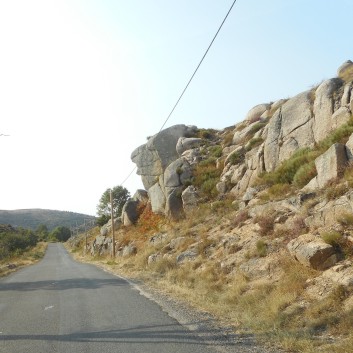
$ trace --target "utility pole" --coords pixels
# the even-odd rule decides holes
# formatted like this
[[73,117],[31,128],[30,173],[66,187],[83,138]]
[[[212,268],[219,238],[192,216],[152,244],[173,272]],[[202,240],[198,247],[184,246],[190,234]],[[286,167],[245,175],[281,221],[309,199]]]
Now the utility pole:
[[112,189],[110,189],[110,196],[111,210],[111,214],[112,232],[112,256],[114,260],[115,258],[115,238],[114,221],[114,215],[113,204],[113,200]]
[[84,224],[85,240],[85,255],[87,252],[88,245],[87,238],[87,230],[86,223],[86,219],[84,219]]

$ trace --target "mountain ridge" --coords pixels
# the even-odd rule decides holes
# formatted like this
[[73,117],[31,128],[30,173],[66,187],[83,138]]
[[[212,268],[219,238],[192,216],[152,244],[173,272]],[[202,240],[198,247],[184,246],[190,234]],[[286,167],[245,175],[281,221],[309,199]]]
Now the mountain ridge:
[[34,208],[32,209],[1,210],[0,211],[0,224],[9,224],[15,227],[21,227],[35,230],[39,225],[44,224],[47,226],[49,231],[59,226],[64,226],[69,228],[83,226],[87,222],[91,223],[95,220],[94,216],[68,211],[51,210],[49,209]]

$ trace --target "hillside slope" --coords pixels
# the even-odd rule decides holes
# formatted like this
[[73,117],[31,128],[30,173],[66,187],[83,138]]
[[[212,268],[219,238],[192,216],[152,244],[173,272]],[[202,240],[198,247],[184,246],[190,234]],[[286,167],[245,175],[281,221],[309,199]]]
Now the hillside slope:
[[35,230],[40,224],[45,224],[48,228],[49,231],[59,226],[64,226],[69,228],[83,225],[85,221],[94,221],[95,217],[88,215],[71,212],[63,211],[40,209],[22,209],[20,210],[0,210],[0,224],[9,224],[15,227],[20,227],[27,228]]
[[[353,128],[353,63],[348,61],[339,68],[338,76],[292,98],[258,105],[250,110],[244,121],[221,131],[178,125],[163,130],[133,152],[132,159],[136,164],[147,192],[139,191],[125,205],[122,218],[115,220],[115,243],[113,244],[110,223],[93,233],[83,250],[95,260],[100,259],[114,271],[141,278],[159,289],[182,298],[202,309],[211,312],[238,331],[256,332],[259,338],[273,342],[292,352],[352,352],[353,342]],[[78,237],[70,240],[71,246],[76,250],[86,244]],[[115,259],[109,259],[114,248],[116,255]]]

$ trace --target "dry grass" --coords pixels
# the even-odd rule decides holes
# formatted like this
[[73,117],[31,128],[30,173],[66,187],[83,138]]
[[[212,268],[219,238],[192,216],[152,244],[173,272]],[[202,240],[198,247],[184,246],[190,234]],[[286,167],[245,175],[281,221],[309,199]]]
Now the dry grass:
[[267,214],[269,215],[264,215],[258,216],[254,219],[254,223],[258,223],[259,227],[260,227],[259,231],[259,235],[263,236],[267,236],[271,234],[272,233],[274,229],[274,225],[275,215],[273,214]]
[[[276,345],[280,345],[289,351],[306,353],[319,351],[344,353],[347,348],[346,342],[352,342],[352,334],[349,330],[352,326],[352,312],[344,312],[344,301],[351,293],[338,287],[331,296],[323,300],[309,299],[306,294],[309,279],[316,277],[319,273],[303,266],[289,257],[287,252],[280,253],[277,267],[281,269],[282,276],[280,280],[272,281],[253,281],[246,277],[237,265],[226,270],[221,266],[220,249],[217,235],[223,232],[216,231],[224,221],[223,217],[229,220],[231,231],[238,232],[232,227],[239,227],[250,218],[247,211],[230,211],[228,203],[220,203],[215,206],[205,204],[191,212],[185,220],[175,223],[160,218],[157,222],[146,213],[139,223],[119,233],[120,238],[138,245],[138,251],[135,256],[116,259],[105,264],[118,273],[143,279],[146,283],[163,291],[188,302],[197,308],[208,311],[239,330],[256,332],[258,336]],[[298,216],[292,220],[292,224],[283,230],[282,238],[286,241],[306,231],[304,217]],[[256,243],[256,261],[262,261],[261,256],[272,256],[267,252],[271,245],[271,238],[266,238],[266,242],[262,239]],[[195,260],[176,263],[177,254],[191,247],[197,249],[199,255]],[[271,234],[273,223],[272,215],[256,219],[260,226],[260,230],[265,235]],[[346,341],[331,343],[316,337],[328,335],[341,335]],[[150,243],[151,236],[162,231],[169,236],[157,244]],[[172,239],[177,237],[185,237],[178,248],[170,249],[168,245]],[[148,257],[153,254],[160,254],[155,262],[148,264]],[[346,222],[350,222],[350,217],[342,217]],[[228,252],[226,256],[234,256]],[[235,249],[240,250],[235,243]]]
[[13,272],[14,272],[26,266],[33,264],[37,262],[44,257],[46,249],[48,244],[44,242],[38,242],[36,246],[30,250],[23,253],[19,256],[11,258],[11,260],[4,261],[0,262],[0,277],[6,276]]

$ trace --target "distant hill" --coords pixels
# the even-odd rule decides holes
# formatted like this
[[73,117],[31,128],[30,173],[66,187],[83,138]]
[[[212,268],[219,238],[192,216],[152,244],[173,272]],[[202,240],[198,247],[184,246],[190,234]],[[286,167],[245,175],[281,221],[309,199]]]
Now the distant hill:
[[59,226],[72,227],[79,227],[83,228],[84,223],[92,225],[96,218],[93,216],[73,212],[52,210],[40,209],[22,209],[20,210],[0,210],[0,224],[9,224],[15,227],[22,227],[35,230],[40,224],[45,224],[49,231]]

